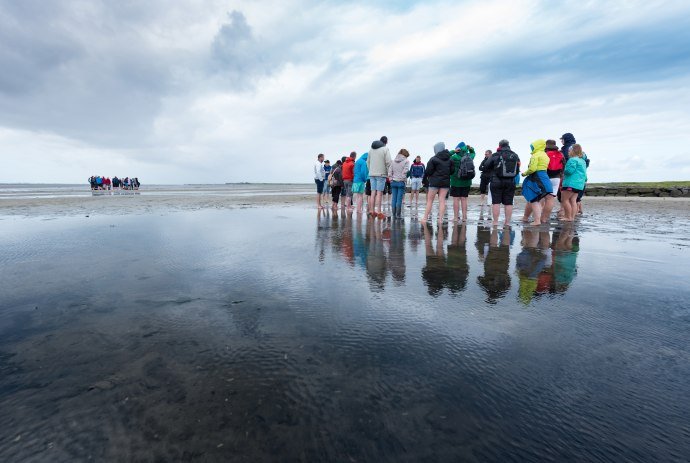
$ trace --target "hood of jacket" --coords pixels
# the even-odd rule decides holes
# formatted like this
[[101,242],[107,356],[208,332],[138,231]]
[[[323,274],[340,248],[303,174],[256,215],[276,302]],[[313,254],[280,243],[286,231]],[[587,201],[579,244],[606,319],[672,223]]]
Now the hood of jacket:
[[563,142],[565,145],[569,145],[577,143],[576,142],[576,140],[573,134],[571,133],[566,133],[562,135]]
[[531,153],[534,154],[538,152],[545,152],[546,145],[546,141],[543,139],[540,139],[533,141],[531,145]]
[[399,153],[395,156],[394,162],[398,163],[403,162],[407,160],[407,157]]
[[449,161],[451,156],[448,150],[447,149],[443,149],[442,151],[436,153],[435,157],[436,157],[443,161]]
[[376,140],[372,143],[371,148],[373,149],[377,149],[381,148],[385,146],[385,144],[379,140]]
[[445,143],[443,142],[439,142],[435,144],[433,148],[434,149],[434,153],[435,155],[445,150]]
[[348,157],[343,164],[354,164],[355,161],[352,158]]
[[365,153],[361,155],[357,162],[362,161],[366,162],[366,161],[368,158],[368,152],[365,152]]

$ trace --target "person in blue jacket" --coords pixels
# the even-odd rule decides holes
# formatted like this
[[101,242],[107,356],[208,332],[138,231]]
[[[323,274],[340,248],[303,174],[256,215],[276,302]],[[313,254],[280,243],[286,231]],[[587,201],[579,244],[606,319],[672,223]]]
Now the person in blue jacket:
[[367,167],[368,152],[365,152],[355,163],[352,190],[354,196],[356,207],[356,213],[360,215],[363,211],[363,196],[365,192],[366,183],[369,177],[368,166]]

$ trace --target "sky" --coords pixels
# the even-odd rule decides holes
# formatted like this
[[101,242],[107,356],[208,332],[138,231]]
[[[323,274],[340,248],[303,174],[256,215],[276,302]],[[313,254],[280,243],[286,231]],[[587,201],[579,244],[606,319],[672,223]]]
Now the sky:
[[121,0],[0,0],[0,183],[83,183],[90,175],[137,176],[143,184],[254,182],[311,183],[317,153],[334,160],[353,151],[365,153],[373,141],[386,134],[393,154],[403,147],[427,162],[437,141],[453,147],[462,140],[480,151],[494,148],[505,137],[523,160],[528,160],[532,140],[559,137],[571,131],[590,158],[589,182],[690,180],[690,1],[485,0],[481,1],[338,1]]

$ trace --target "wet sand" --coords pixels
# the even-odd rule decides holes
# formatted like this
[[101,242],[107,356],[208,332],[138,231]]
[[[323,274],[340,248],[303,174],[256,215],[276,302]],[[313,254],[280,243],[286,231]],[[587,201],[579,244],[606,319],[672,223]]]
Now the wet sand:
[[630,461],[684,461],[690,450],[688,436],[690,357],[687,343],[690,324],[687,256],[690,251],[690,200],[585,198],[585,214],[576,224],[494,230],[479,219],[478,197],[471,198],[469,226],[427,227],[409,218],[416,213],[406,208],[404,222],[385,222],[313,209],[313,195],[272,196],[190,195],[169,193],[105,197],[16,198],[0,200],[0,295],[0,461]]
[[[315,202],[314,193],[303,193],[304,188],[288,189],[283,193],[262,194],[260,190],[255,190],[248,194],[236,195],[220,191],[213,187],[195,189],[193,194],[170,187],[159,188],[155,191],[122,192],[118,193],[98,192],[88,197],[88,190],[81,196],[42,197],[24,198],[6,197],[0,198],[0,215],[31,217],[47,216],[152,214],[209,209],[232,209],[268,206],[311,206]],[[625,215],[638,214],[642,217],[657,215],[663,218],[690,217],[690,198],[683,198],[585,197],[585,204],[589,212],[598,212],[615,211],[617,215],[621,213]],[[516,220],[524,207],[524,200],[520,197],[516,197]],[[477,207],[479,200],[479,196],[470,196],[470,205]],[[424,201],[425,196],[421,194],[420,201]]]

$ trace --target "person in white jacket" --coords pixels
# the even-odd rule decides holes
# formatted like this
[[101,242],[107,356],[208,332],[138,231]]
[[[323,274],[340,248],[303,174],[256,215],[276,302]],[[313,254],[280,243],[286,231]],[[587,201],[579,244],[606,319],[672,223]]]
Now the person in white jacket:
[[385,218],[381,206],[382,196],[391,163],[391,156],[387,146],[388,138],[384,136],[372,143],[367,160],[367,166],[368,168],[372,194],[370,200],[369,209],[371,217]]
[[324,206],[322,206],[322,197],[324,189],[325,172],[323,164],[324,158],[324,154],[319,154],[317,157],[317,162],[314,163],[314,178],[316,185],[317,190],[317,194],[316,201],[318,209],[324,209]]

